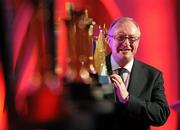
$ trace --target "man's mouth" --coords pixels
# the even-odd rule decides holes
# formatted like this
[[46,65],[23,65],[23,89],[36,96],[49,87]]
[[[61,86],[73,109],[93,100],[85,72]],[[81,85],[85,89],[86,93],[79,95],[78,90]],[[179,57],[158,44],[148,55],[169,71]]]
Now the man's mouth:
[[133,49],[123,48],[125,49],[120,49],[120,51],[131,51]]

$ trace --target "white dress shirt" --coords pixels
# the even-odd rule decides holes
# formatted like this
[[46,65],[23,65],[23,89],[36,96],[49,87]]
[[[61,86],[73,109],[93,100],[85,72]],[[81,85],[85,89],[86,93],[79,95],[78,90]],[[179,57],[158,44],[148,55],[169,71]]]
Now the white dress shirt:
[[[130,75],[132,70],[134,59],[134,57],[130,62],[123,67],[123,68],[127,69],[127,71],[123,73],[123,77],[125,84],[126,88],[128,88],[129,83],[130,79]],[[114,59],[112,55],[111,54],[110,62],[111,60],[112,71],[114,71],[118,69],[119,68],[121,68],[118,64]]]

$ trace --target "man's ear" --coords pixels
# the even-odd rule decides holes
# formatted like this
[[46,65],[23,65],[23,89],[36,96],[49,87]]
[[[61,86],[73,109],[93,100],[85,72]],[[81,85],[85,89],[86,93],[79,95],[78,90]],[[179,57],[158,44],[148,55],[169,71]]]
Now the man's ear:
[[112,43],[111,38],[107,38],[107,43],[109,47],[110,49],[111,47],[111,41]]

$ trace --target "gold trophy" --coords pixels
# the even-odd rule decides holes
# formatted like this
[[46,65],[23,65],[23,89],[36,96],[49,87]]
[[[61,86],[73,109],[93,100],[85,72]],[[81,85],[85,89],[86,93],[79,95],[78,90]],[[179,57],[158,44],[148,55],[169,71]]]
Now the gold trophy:
[[[76,81],[80,82],[89,83],[88,84],[92,82],[92,79],[91,74],[94,74],[101,75],[104,67],[105,67],[105,61],[106,49],[105,36],[106,32],[105,25],[101,28],[97,28],[97,27],[96,23],[91,19],[93,18],[89,18],[87,10],[83,11],[73,11],[71,7],[73,6],[68,7],[69,12],[68,14],[70,15],[68,20],[66,20],[66,23],[68,31],[67,38],[68,36],[68,67],[66,77],[71,81]],[[94,36],[94,32],[95,26],[98,31],[99,31],[99,35],[98,36]]]

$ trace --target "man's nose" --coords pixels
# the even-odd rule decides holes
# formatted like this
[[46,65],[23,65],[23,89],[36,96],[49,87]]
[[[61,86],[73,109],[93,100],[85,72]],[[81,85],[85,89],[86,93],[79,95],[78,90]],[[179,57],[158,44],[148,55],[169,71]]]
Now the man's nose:
[[130,39],[126,38],[123,43],[123,46],[129,46],[130,44],[129,40]]

